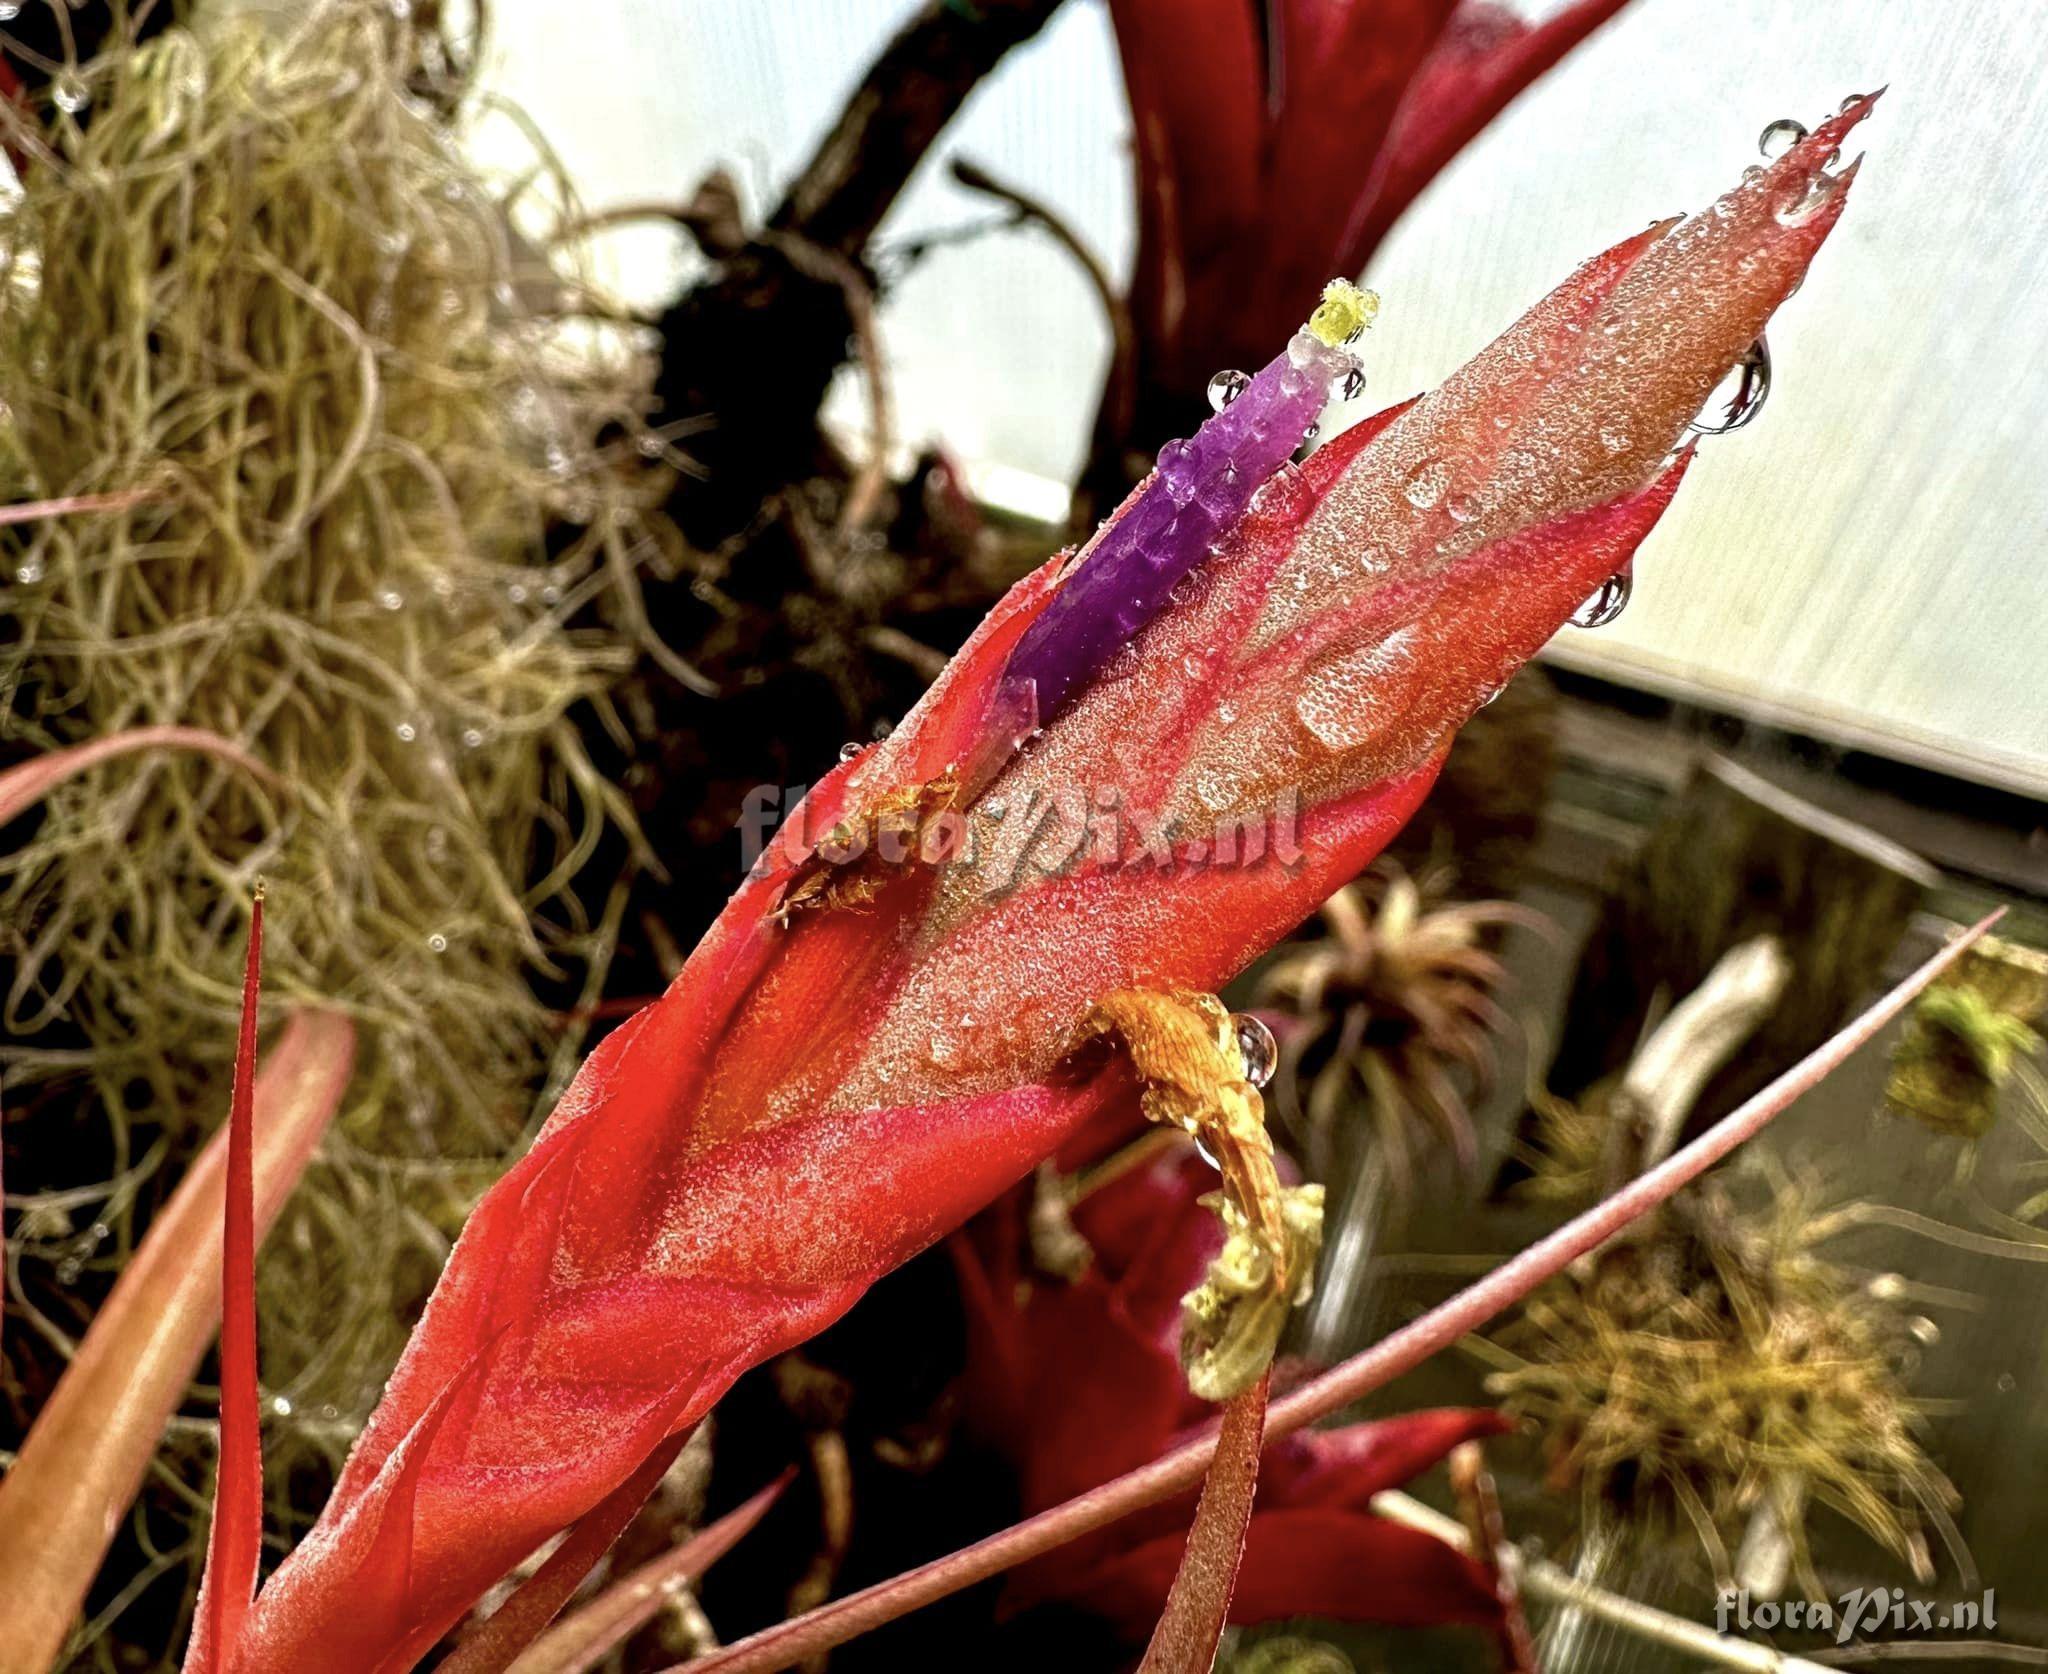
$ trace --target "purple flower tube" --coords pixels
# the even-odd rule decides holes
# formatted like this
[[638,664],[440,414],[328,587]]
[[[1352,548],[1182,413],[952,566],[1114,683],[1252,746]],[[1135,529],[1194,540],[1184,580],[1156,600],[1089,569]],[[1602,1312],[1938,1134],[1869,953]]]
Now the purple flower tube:
[[1155,471],[1133,494],[1120,516],[1084,550],[1075,568],[1013,650],[996,692],[999,711],[1032,715],[1043,726],[1126,643],[1163,610],[1173,589],[1208,557],[1245,513],[1257,491],[1289,461],[1329,397],[1359,366],[1347,343],[1369,322],[1377,300],[1345,283],[1333,283],[1308,326],[1190,439],[1170,442],[1161,450]]

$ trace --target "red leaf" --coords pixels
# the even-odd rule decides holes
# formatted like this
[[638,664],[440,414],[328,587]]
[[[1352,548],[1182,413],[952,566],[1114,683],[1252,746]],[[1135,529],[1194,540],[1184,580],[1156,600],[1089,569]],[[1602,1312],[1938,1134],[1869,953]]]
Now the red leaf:
[[186,1669],[201,1674],[226,1665],[253,1597],[260,1554],[263,1498],[256,1333],[253,1097],[264,902],[260,885],[253,900],[230,1109],[222,1255],[220,1452],[208,1553]]
[[1358,272],[1392,226],[1424,187],[1524,89],[1542,76],[1594,30],[1617,14],[1628,0],[1579,0],[1534,27],[1491,0],[1465,0],[1413,77],[1379,155],[1370,185],[1346,230],[1338,271]]
[[[2004,915],[2002,908],[1960,934],[1812,1053],[1735,1111],[1620,1191],[1542,1239],[1448,1301],[1274,1404],[1268,1413],[1267,1436],[1286,1436],[1340,1410],[1465,1337],[1725,1158],[1865,1045]],[[1173,1498],[1199,1482],[1217,1448],[1214,1437],[1188,1443],[1138,1470],[932,1563],[773,1627],[694,1664],[689,1674],[764,1674],[829,1649],[928,1604]]]
[[[631,1476],[572,1527],[558,1546],[488,1619],[437,1666],[436,1674],[497,1674],[537,1647],[535,1642],[645,1503],[686,1443],[687,1435],[678,1434],[657,1447]],[[660,1604],[658,1593],[648,1614]]]
[[1366,1511],[1373,1496],[1406,1483],[1443,1459],[1462,1442],[1511,1429],[1509,1422],[1492,1409],[1448,1408],[1413,1411],[1379,1420],[1297,1433],[1274,1443],[1268,1450],[1261,1492],[1261,1508],[1321,1508]]
[[[503,1666],[513,1674],[582,1674],[654,1617],[674,1598],[679,1587],[694,1583],[761,1520],[787,1486],[793,1473],[786,1473],[733,1510],[676,1546],[607,1586],[597,1597],[549,1629],[509,1663],[473,1657],[470,1648],[484,1637],[480,1633],[438,1666],[437,1674],[476,1674]],[[496,1623],[502,1608],[485,1628]]]
[[[221,1319],[225,1183],[229,1128],[225,1124],[194,1162],[124,1269],[0,1484],[0,1667],[46,1668],[55,1661],[112,1537]],[[256,1225],[264,1230],[274,1221],[338,1108],[350,1076],[355,1038],[351,1022],[335,1012],[295,1011],[264,1061],[254,1089]]]

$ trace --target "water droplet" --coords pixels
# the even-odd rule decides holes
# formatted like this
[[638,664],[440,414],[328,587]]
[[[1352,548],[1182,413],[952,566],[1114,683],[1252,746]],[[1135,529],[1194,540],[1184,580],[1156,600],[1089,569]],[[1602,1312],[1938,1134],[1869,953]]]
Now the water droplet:
[[[1712,435],[1726,434],[1751,422],[1761,410],[1771,389],[1772,367],[1767,339],[1759,335],[1703,409],[1703,414],[1719,413],[1719,418],[1703,417],[1692,421],[1688,428],[1697,433]],[[1725,398],[1720,398],[1721,389],[1729,391]]]
[[273,1413],[277,1416],[282,1418],[289,1417],[293,1414],[294,1408],[292,1401],[286,1396],[280,1394],[274,1397],[270,1403]]
[[1215,374],[1208,382],[1206,390],[1207,398],[1213,411],[1220,413],[1246,389],[1252,381],[1249,375],[1239,370],[1227,369]]
[[1312,444],[1320,437],[1321,427],[1319,421],[1311,420],[1304,430],[1303,439],[1304,444]]
[[462,744],[467,748],[473,749],[481,747],[485,739],[483,731],[478,728],[472,727],[464,729],[460,736]]
[[2013,1372],[2007,1371],[1999,1375],[1995,1383],[1996,1390],[2002,1394],[2011,1394],[2017,1387],[2017,1380]]
[[528,595],[528,590],[524,583],[515,582],[508,585],[507,590],[507,596],[510,601],[516,604],[526,602]]
[[665,451],[665,444],[659,436],[648,434],[640,437],[636,445],[639,453],[643,458],[654,459],[661,458]]
[[74,75],[67,72],[59,75],[52,83],[52,99],[58,108],[68,114],[75,114],[83,110],[90,102],[90,94],[83,81]]
[[1765,158],[1773,160],[1783,155],[1808,136],[1808,129],[1801,123],[1789,117],[1772,121],[1761,132],[1757,148]]
[[21,9],[21,5],[18,0],[0,0],[0,23],[11,22],[19,16]]
[[1278,1054],[1277,1043],[1270,1028],[1259,1018],[1253,1014],[1237,1013],[1232,1018],[1239,1050],[1244,1062],[1245,1078],[1255,1087],[1264,1087],[1270,1082],[1277,1066]]
[[1457,523],[1468,523],[1478,516],[1482,508],[1479,497],[1475,494],[1460,494],[1452,497],[1446,504],[1445,508],[1449,516]]
[[448,937],[444,934],[439,932],[434,932],[427,937],[426,944],[430,952],[437,954],[445,953],[449,945]]
[[1615,420],[1611,419],[1602,425],[1598,433],[1600,444],[1608,453],[1619,454],[1629,447],[1632,439],[1628,431]]
[[1778,224],[1787,228],[1797,228],[1805,225],[1836,196],[1839,184],[1838,178],[1821,171],[1805,182],[1796,184],[1773,208],[1773,215]]
[[1172,440],[1163,447],[1157,457],[1157,469],[1160,480],[1170,500],[1177,506],[1186,506],[1195,494],[1197,453],[1187,440]]
[[1632,575],[1624,571],[1609,577],[1594,594],[1570,617],[1571,625],[1583,629],[1596,629],[1610,624],[1621,616],[1632,594]]
[[1251,509],[1260,516],[1274,519],[1287,527],[1300,523],[1314,507],[1316,497],[1303,472],[1291,462],[1282,464],[1254,494],[1250,503]]
[[394,612],[402,609],[405,601],[403,595],[396,588],[386,587],[378,590],[376,594],[376,601],[381,608]]
[[858,741],[849,741],[841,745],[838,754],[838,758],[842,763],[853,761],[861,752],[863,747]]
[[1940,1326],[1933,1320],[1925,1316],[1916,1316],[1908,1322],[1908,1329],[1915,1340],[1924,1346],[1932,1347],[1939,1343],[1941,1335]]
[[1327,659],[1308,670],[1294,703],[1295,716],[1309,734],[1328,751],[1347,751],[1364,744],[1385,722],[1389,697],[1398,695],[1401,685],[1414,667],[1416,629],[1412,625],[1395,630],[1383,639]]
[[76,1259],[66,1258],[58,1263],[55,1270],[55,1276],[60,1285],[69,1286],[76,1283],[82,1272],[82,1266]]
[[1423,461],[1411,470],[1403,483],[1403,493],[1410,503],[1418,509],[1427,509],[1437,505],[1450,479],[1450,467],[1441,458],[1431,458]]
[[1349,401],[1356,399],[1363,391],[1366,386],[1366,375],[1362,367],[1353,364],[1344,374],[1338,393],[1340,400]]
[[1741,174],[1742,181],[1747,184],[1752,184],[1763,179],[1766,171],[1759,165],[1746,165]]
[[40,581],[45,573],[43,564],[38,560],[31,559],[21,564],[16,571],[16,581],[22,585],[32,585]]
[[1370,545],[1361,549],[1358,560],[1360,569],[1368,574],[1382,574],[1389,568],[1389,561],[1383,550]]
[[396,724],[394,730],[397,737],[401,742],[410,743],[415,741],[418,735],[416,726],[408,721],[402,721]]

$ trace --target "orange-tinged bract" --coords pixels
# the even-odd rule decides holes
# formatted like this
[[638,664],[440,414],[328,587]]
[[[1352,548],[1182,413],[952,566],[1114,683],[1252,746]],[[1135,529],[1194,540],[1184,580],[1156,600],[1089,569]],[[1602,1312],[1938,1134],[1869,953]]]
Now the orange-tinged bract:
[[1348,433],[1276,480],[1175,598],[1020,750],[988,730],[1005,662],[1041,609],[1091,557],[1048,566],[1013,589],[895,735],[828,776],[712,928],[669,992],[598,1048],[532,1150],[480,1204],[318,1527],[266,1585],[224,1663],[229,1669],[396,1669],[410,1666],[506,1571],[609,1495],[667,1438],[698,1421],[741,1371],[828,1324],[878,1276],[961,1221],[1133,1084],[1117,1063],[1085,1075],[1069,1055],[1093,1002],[1119,988],[1216,989],[1368,862],[1421,799],[1457,726],[1637,550],[1684,474],[1683,428],[1792,289],[1840,211],[1849,176],[1826,168],[1863,99],[1700,217],[1655,227],[1589,263],[1436,392]]

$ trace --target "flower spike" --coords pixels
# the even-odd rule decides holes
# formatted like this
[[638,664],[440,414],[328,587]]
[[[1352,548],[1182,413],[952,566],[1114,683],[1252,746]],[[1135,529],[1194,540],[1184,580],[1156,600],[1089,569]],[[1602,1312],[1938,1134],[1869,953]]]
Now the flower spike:
[[[611,1503],[746,1370],[832,1322],[876,1280],[1025,1176],[1085,1123],[1141,1091],[1128,1062],[1066,1074],[1069,1049],[1103,997],[1127,991],[1213,993],[1369,862],[1425,795],[1457,727],[1635,554],[1680,486],[1684,429],[1799,280],[1842,208],[1849,176],[1828,174],[1827,153],[1870,108],[1860,100],[1706,215],[1638,235],[1588,263],[1448,381],[1356,441],[1288,465],[1341,353],[1312,334],[1197,434],[1192,482],[1162,468],[1069,569],[1051,563],[1013,589],[893,734],[824,778],[665,993],[599,1046],[529,1151],[478,1204],[318,1526],[262,1589],[234,1651],[247,1668],[403,1669],[426,1653],[484,1591],[542,1542]],[[814,874],[820,841],[882,803],[926,813],[923,788],[952,778],[953,859],[871,863],[853,911],[781,911]],[[1042,733],[1024,749],[1008,705],[1029,692]],[[1163,532],[1191,508],[1218,532],[1193,545]],[[1091,619],[1133,612],[1127,642]],[[1269,477],[1254,504],[1251,461]]]

